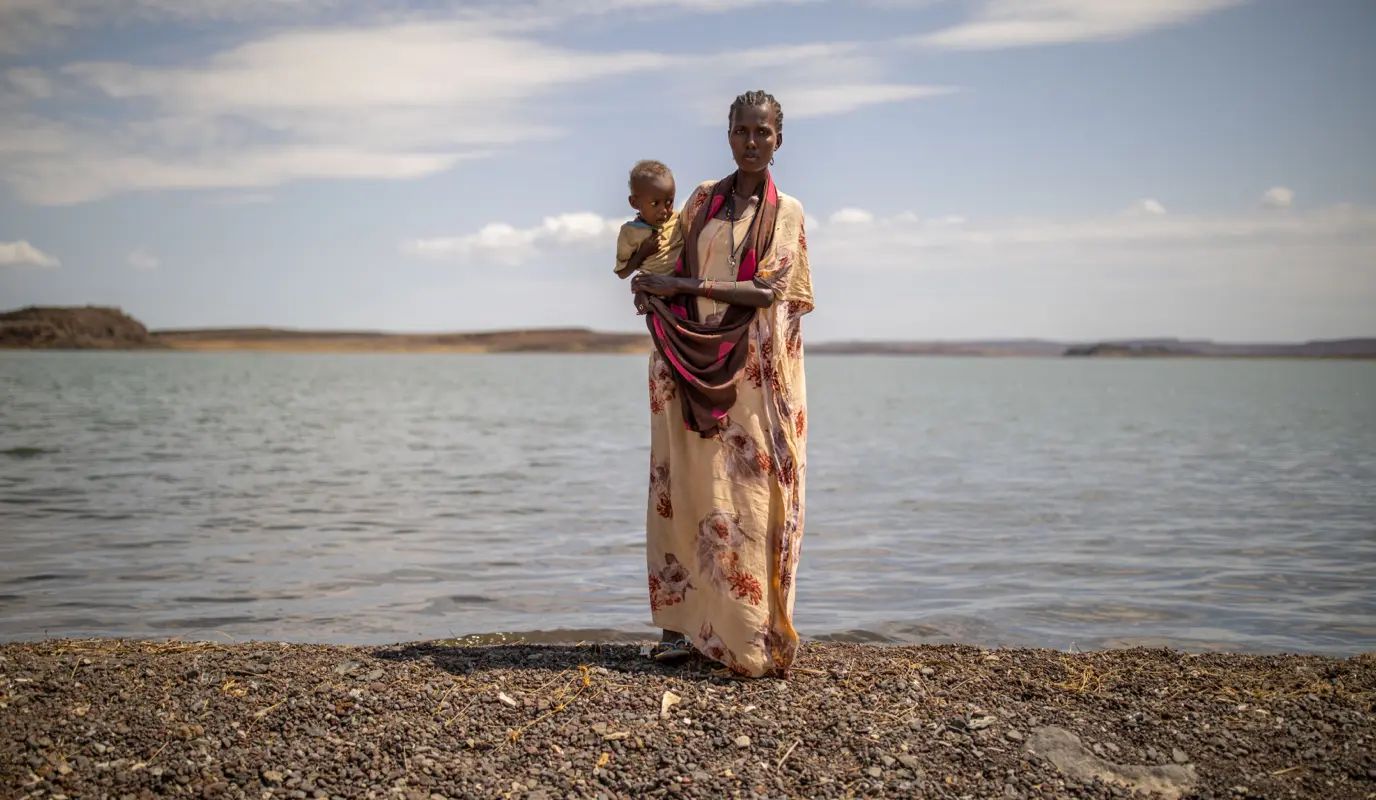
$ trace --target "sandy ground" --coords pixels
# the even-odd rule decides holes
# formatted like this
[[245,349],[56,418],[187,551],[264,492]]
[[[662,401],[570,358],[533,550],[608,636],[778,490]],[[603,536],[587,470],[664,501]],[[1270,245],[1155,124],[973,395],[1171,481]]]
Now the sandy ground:
[[403,645],[387,647],[50,640],[0,645],[0,790],[7,797],[79,798],[220,797],[542,798],[565,797],[1129,797],[1376,798],[1376,658],[1333,659],[1307,656],[1192,655],[1166,650],[1125,650],[1071,654],[1041,650],[988,650],[956,646],[891,648],[860,645],[809,644],[792,680],[737,681],[700,660],[674,668],[649,663],[636,645],[510,646]]

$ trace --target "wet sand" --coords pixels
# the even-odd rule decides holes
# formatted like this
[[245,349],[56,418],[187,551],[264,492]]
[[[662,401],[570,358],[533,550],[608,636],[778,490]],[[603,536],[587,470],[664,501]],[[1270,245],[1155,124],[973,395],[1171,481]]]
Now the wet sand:
[[1269,797],[1362,798],[1376,796],[1376,657],[1259,656],[1136,649],[1072,654],[1046,650],[988,650],[957,646],[885,647],[808,644],[791,680],[740,681],[718,673],[704,660],[670,668],[649,663],[635,645],[465,646],[431,643],[379,647],[74,640],[0,644],[0,785],[9,797],[401,798],[558,797],[1127,797],[1134,789],[1162,797]]

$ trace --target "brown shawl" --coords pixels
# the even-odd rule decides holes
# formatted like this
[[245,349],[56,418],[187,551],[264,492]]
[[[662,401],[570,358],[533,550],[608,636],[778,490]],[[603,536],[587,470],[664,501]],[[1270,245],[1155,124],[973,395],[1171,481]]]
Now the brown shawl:
[[[696,297],[684,294],[664,299],[649,297],[647,324],[658,352],[670,365],[675,378],[686,427],[706,438],[715,436],[737,396],[737,386],[749,353],[748,332],[757,310],[747,306],[731,305],[716,325],[698,319]],[[771,175],[766,173],[762,198],[744,240],[736,281],[751,281],[755,277],[759,262],[770,250],[778,213],[778,194]],[[698,254],[698,239],[707,222],[716,216],[735,188],[736,174],[716,182],[691,219],[682,218],[684,247],[676,268],[676,277],[701,278],[703,266]]]

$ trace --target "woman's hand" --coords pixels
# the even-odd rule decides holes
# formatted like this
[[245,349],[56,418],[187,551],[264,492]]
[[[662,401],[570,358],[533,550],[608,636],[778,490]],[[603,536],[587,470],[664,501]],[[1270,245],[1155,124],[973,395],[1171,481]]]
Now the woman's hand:
[[640,273],[632,279],[631,288],[632,292],[638,293],[642,292],[647,294],[666,298],[682,293],[683,289],[678,278]]

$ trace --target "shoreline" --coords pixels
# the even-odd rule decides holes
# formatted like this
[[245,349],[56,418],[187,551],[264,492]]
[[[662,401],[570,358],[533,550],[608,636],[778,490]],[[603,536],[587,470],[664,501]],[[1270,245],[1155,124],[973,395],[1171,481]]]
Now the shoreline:
[[[648,343],[611,346],[549,346],[380,343],[321,340],[306,342],[249,342],[225,340],[202,340],[197,342],[135,347],[35,347],[0,345],[0,353],[98,353],[181,354],[350,355],[607,355],[648,356],[652,349]],[[1214,354],[1194,353],[1069,355],[1063,354],[968,351],[950,351],[939,349],[870,350],[839,348],[821,343],[808,348],[808,356],[830,358],[962,359],[1040,361],[1202,361],[1365,362],[1376,361],[1376,354],[1337,355],[1255,354],[1232,353]]]
[[940,645],[805,644],[791,681],[743,681],[716,674],[705,660],[674,668],[650,663],[635,644],[473,645],[422,642],[370,647],[94,639],[0,643],[0,730],[10,745],[0,752],[0,779],[25,797],[444,797],[1123,797],[1133,787],[1164,797],[1371,797],[1376,786],[1376,656],[1189,654],[1162,648],[1081,652]]
[[[518,329],[470,332],[430,332],[408,333],[367,330],[316,330],[272,327],[229,327],[153,330],[118,308],[95,306],[29,307],[0,313],[0,350],[36,350],[318,353],[556,353],[648,354],[653,346],[647,331],[602,332],[580,327]],[[1235,344],[1167,337],[1079,342],[1044,339],[890,340],[837,340],[812,343],[807,352],[817,355],[920,356],[1029,358],[1266,359],[1376,360],[1376,337],[1358,337],[1306,341]]]

